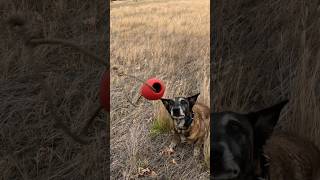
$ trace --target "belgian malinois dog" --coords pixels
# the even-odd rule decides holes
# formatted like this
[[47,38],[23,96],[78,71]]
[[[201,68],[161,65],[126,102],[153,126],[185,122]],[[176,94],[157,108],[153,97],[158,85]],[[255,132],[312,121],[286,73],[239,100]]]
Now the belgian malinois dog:
[[259,111],[243,114],[232,112],[226,112],[214,113],[211,115],[213,119],[212,128],[211,143],[210,164],[213,169],[212,173],[215,180],[254,180],[259,179],[282,180],[320,180],[320,152],[313,143],[292,133],[280,132],[272,132],[278,121],[281,110],[288,103],[288,99],[270,107]]
[[196,95],[188,97],[176,97],[172,99],[161,99],[163,104],[170,115],[173,122],[173,138],[168,148],[172,150],[181,142],[182,143],[195,144],[194,150],[194,154],[193,152],[194,157],[198,158],[200,154],[201,148],[204,142],[205,138],[208,134],[210,130],[210,110],[206,105],[196,102],[199,95],[200,94],[196,94]]

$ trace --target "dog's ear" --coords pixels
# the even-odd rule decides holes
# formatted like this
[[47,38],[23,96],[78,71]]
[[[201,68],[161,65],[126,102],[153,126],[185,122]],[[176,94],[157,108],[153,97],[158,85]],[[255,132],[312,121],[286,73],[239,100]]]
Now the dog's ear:
[[188,102],[189,100],[189,104],[190,108],[192,108],[196,102],[198,97],[200,94],[199,92],[198,94],[188,97],[187,98]]
[[249,118],[250,122],[254,128],[255,142],[255,146],[256,146],[260,149],[262,148],[266,141],[271,135],[275,126],[277,123],[279,119],[280,113],[282,109],[289,101],[290,100],[284,100],[279,103],[272,106],[268,108],[260,110],[261,111],[254,112],[247,114],[248,118]]
[[163,104],[170,114],[170,107],[172,106],[173,102],[171,99],[165,99],[161,98],[161,100]]

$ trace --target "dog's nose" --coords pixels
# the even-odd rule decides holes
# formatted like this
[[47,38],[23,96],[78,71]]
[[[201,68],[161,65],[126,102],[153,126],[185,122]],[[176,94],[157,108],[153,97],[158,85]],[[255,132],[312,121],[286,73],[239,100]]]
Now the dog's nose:
[[228,169],[227,172],[234,177],[237,177],[239,175],[240,171],[239,169],[235,168],[231,169]]
[[174,116],[179,116],[180,114],[180,109],[178,108],[174,108],[173,107],[172,112]]

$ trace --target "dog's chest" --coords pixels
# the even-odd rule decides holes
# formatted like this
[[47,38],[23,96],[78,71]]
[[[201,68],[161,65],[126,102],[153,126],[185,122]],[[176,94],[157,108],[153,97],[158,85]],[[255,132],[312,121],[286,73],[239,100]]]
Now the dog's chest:
[[188,129],[184,130],[175,129],[175,133],[179,135],[180,139],[180,142],[183,143],[189,143],[189,144],[194,142],[194,139],[190,139],[190,135],[191,131],[189,127]]
[[180,135],[180,140],[182,143],[186,143],[187,141],[187,139],[185,135],[180,134],[179,137]]

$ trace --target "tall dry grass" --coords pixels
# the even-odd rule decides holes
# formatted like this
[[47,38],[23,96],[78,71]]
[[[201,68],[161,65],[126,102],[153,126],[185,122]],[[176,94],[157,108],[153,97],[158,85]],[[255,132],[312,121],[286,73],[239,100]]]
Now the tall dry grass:
[[[164,81],[166,88],[164,97],[185,96],[193,95],[200,92],[199,100],[209,105],[209,9],[209,1],[205,0],[196,1],[188,0],[168,0],[162,1],[144,0],[136,2],[111,2],[111,32],[110,36],[111,66],[116,66],[126,73],[145,80],[151,77],[156,77]],[[195,179],[208,178],[208,173],[203,168],[202,164],[192,159],[192,146],[179,146],[174,157],[170,158],[160,156],[159,152],[170,143],[170,134],[161,134],[155,137],[150,135],[150,131],[160,108],[162,105],[160,101],[153,102],[142,99],[134,106],[128,101],[137,102],[139,95],[140,82],[126,77],[119,77],[111,71],[111,152],[112,156],[111,171],[111,179],[128,179],[137,174],[139,167],[149,167],[157,173],[158,177],[162,176],[172,179]],[[170,164],[172,158],[176,160],[178,165]]]
[[283,112],[278,128],[284,130],[293,131],[312,140],[320,147],[320,103],[319,81],[320,63],[319,58],[320,46],[319,42],[320,34],[319,30],[320,26],[319,16],[320,18],[319,2],[315,0],[305,1],[290,1],[286,0],[258,1],[247,0],[245,1],[223,1],[215,10],[220,13],[220,24],[218,30],[219,47],[213,64],[214,70],[211,74],[213,99],[212,103],[216,111],[227,110],[240,111],[245,112],[251,110],[255,110],[266,107],[278,102],[283,99],[289,98],[290,102]]
[[[29,33],[37,37],[61,38],[71,40],[103,56],[105,40],[106,33],[103,29],[106,25],[101,15],[101,8],[107,8],[88,1],[80,1],[76,0],[64,1],[15,0],[6,2],[2,1],[0,5],[0,21],[1,25],[0,42],[0,170],[0,179],[103,179],[108,177],[108,148],[106,144],[107,135],[105,116],[101,114],[89,133],[92,140],[90,145],[84,146],[78,144],[66,137],[64,133],[54,127],[44,95],[40,85],[40,79],[47,81],[52,87],[56,95],[55,99],[61,118],[74,132],[83,126],[84,121],[98,104],[97,98],[100,78],[105,68],[98,63],[94,63],[78,52],[73,49],[60,46],[50,46],[44,45],[34,49],[34,58],[28,61],[29,50],[19,37],[7,28],[6,19],[17,12],[21,12],[31,24]],[[35,76],[29,75],[36,72],[40,73]]]

